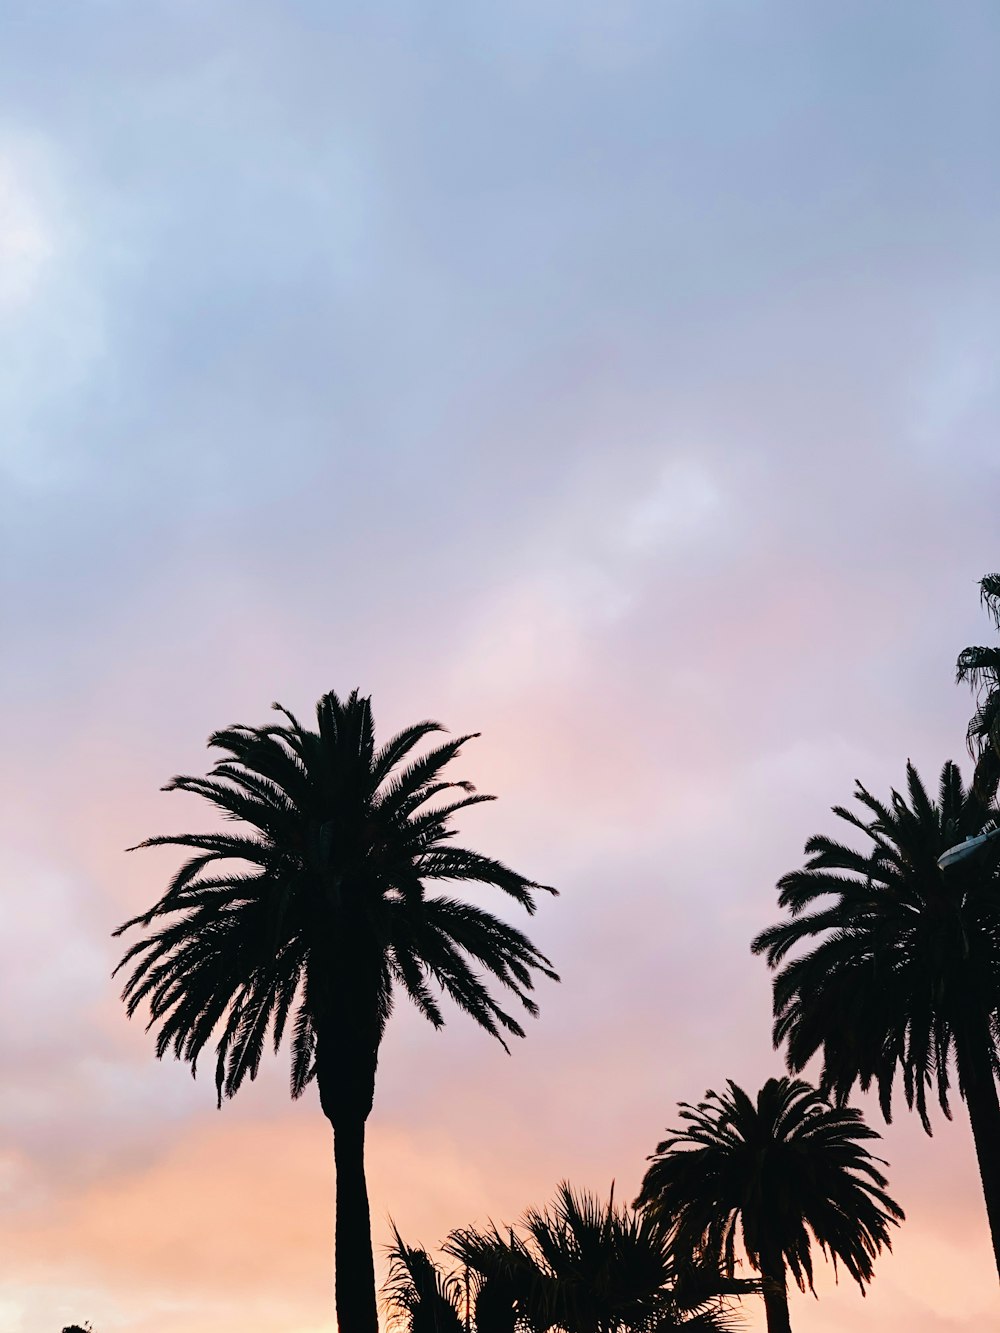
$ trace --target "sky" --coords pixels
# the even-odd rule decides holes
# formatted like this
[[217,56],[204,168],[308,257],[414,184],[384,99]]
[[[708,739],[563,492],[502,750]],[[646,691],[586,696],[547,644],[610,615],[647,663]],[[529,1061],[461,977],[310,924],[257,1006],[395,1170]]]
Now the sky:
[[[205,772],[209,732],[231,722],[263,723],[275,698],[304,717],[325,690],[370,692],[380,735],[430,715],[456,732],[477,731],[455,769],[500,799],[467,814],[464,839],[561,892],[542,903],[530,931],[562,975],[510,1057],[459,1014],[439,1033],[400,1009],[384,1044],[368,1138],[369,1182],[379,1265],[392,1218],[408,1240],[434,1246],[453,1226],[515,1217],[551,1198],[560,1180],[630,1199],[677,1106],[732,1078],[753,1090],[783,1067],[770,1042],[770,978],[748,941],[777,917],[775,885],[859,780],[887,795],[911,757],[931,782],[946,758],[962,759],[971,697],[953,683],[957,652],[996,636],[978,603],[978,578],[999,566],[1000,309],[999,11],[992,3],[640,0],[356,4],[226,0],[7,0],[0,13],[0,670],[6,706],[0,772],[0,1331],[39,1333],[89,1319],[96,1333],[325,1333],[332,1328],[332,1138],[313,1094],[291,1104],[283,1055],[220,1111],[209,1078],[165,1060],[119,1002],[113,928],[158,897],[175,862],[169,852],[124,853],[145,836],[200,827],[198,802],[159,790],[173,774]],[[969,1333],[1000,1322],[1000,1306],[971,1139],[961,1108],[928,1139],[902,1106],[888,1129],[870,1106],[895,1196],[909,1215],[865,1300],[847,1280],[791,1300],[796,1333],[842,1333],[862,1327]]]

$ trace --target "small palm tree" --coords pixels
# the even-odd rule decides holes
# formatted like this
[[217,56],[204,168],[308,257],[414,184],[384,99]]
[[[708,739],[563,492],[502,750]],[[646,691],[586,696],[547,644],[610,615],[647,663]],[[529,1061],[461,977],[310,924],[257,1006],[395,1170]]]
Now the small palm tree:
[[278,705],[283,723],[264,727],[234,726],[214,734],[208,743],[224,753],[207,778],[175,777],[166,788],[195,793],[244,826],[240,831],[153,837],[140,846],[177,846],[191,853],[156,904],[117,930],[159,925],[130,946],[117,968],[130,968],[123,992],[130,1016],[147,1003],[159,1058],[169,1050],[196,1068],[199,1055],[217,1032],[215,1077],[219,1103],[256,1075],[269,1035],[276,1051],[291,1024],[291,1094],[296,1098],[315,1079],[322,1109],[332,1125],[336,1171],[336,1302],[340,1333],[377,1333],[377,1313],[364,1156],[365,1124],[372,1105],[378,1052],[396,992],[401,990],[436,1028],[444,1019],[431,986],[436,986],[495,1038],[525,1035],[518,1021],[493,998],[481,976],[488,973],[532,1015],[537,1009],[530,995],[535,972],[557,979],[547,960],[522,933],[481,908],[429,889],[448,880],[495,887],[532,913],[537,885],[499,862],[453,844],[452,816],[485,799],[466,782],[445,780],[441,773],[471,736],[458,737],[414,759],[411,754],[422,739],[443,728],[423,721],[376,747],[370,701],[355,691],[343,702],[332,692],[319,699],[315,732]]
[[926,1097],[932,1089],[947,1116],[952,1070],[970,1116],[998,1268],[1000,1274],[1000,1107],[995,1080],[1000,999],[1000,890],[995,851],[967,869],[940,870],[937,859],[954,844],[996,826],[997,769],[965,790],[958,767],[950,761],[942,769],[938,799],[933,802],[913,765],[907,765],[907,796],[894,791],[889,804],[878,800],[858,784],[856,794],[864,815],[835,806],[834,813],[866,837],[869,845],[860,851],[821,835],[808,839],[806,865],[779,880],[779,905],[790,913],[787,919],[761,933],[751,945],[774,969],[774,1042],[785,1045],[789,1069],[800,1072],[817,1052],[822,1052],[820,1087],[843,1104],[856,1084],[863,1090],[876,1085],[884,1118],[890,1121],[893,1085],[900,1071],[907,1105],[917,1109],[926,1132],[932,1132]]
[[712,1263],[679,1263],[668,1230],[659,1219],[616,1206],[613,1191],[607,1203],[562,1183],[553,1206],[543,1210],[528,1210],[517,1229],[464,1229],[453,1232],[443,1248],[477,1276],[476,1333],[509,1333],[516,1328],[542,1333],[550,1328],[570,1333],[665,1333],[683,1329],[690,1333],[721,1333],[735,1326],[723,1305],[723,1297],[759,1289],[754,1282],[728,1280]]
[[[984,768],[992,773],[1000,764],[1000,647],[969,646],[960,653],[957,664],[957,681],[969,683],[977,695],[977,706],[968,728],[969,752],[985,761]],[[1000,629],[1000,572],[985,575],[980,582],[981,599],[997,628]]]
[[682,1102],[679,1117],[688,1123],[657,1146],[636,1204],[672,1228],[673,1244],[683,1252],[702,1254],[732,1276],[736,1268],[737,1225],[739,1221],[743,1248],[752,1267],[761,1274],[769,1333],[790,1333],[786,1274],[789,1269],[800,1290],[813,1289],[812,1241],[835,1263],[841,1262],[863,1290],[873,1275],[872,1259],[883,1247],[890,1248],[889,1226],[904,1218],[901,1210],[883,1189],[887,1182],[863,1144],[880,1136],[863,1123],[860,1112],[851,1108],[835,1109],[809,1084],[784,1078],[768,1080],[754,1101],[731,1080],[726,1094],[709,1093],[696,1107]]
[[403,1328],[406,1333],[465,1333],[466,1323],[461,1314],[462,1305],[469,1303],[458,1278],[441,1270],[423,1248],[407,1246],[393,1225],[393,1242],[388,1251],[390,1263],[388,1278],[383,1289],[383,1297],[392,1325]]

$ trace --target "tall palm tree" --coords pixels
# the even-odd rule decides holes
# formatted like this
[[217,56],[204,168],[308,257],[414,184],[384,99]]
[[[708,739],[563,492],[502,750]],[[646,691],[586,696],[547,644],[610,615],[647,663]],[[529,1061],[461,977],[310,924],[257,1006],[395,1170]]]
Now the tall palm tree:
[[670,1333],[671,1329],[693,1333],[723,1333],[734,1326],[721,1298],[757,1290],[757,1283],[727,1279],[712,1263],[680,1261],[670,1242],[669,1229],[658,1219],[615,1205],[613,1188],[607,1203],[562,1183],[550,1208],[528,1210],[515,1230],[462,1228],[450,1234],[444,1249],[477,1276],[476,1333],[511,1333],[516,1328],[541,1333],[551,1329],[571,1333]]
[[789,1069],[799,1072],[817,1052],[822,1052],[821,1088],[843,1103],[856,1083],[864,1090],[875,1084],[886,1121],[891,1119],[893,1082],[899,1070],[908,1107],[917,1109],[926,1132],[931,1132],[926,1094],[935,1089],[942,1111],[950,1118],[949,1094],[953,1069],[970,1117],[998,1269],[1000,1275],[1000,1106],[995,1079],[1000,998],[1000,888],[996,851],[988,846],[970,867],[941,871],[936,861],[947,848],[996,825],[997,770],[965,790],[958,767],[950,761],[942,768],[937,802],[932,800],[913,765],[907,765],[907,796],[893,790],[889,803],[878,800],[858,783],[856,793],[863,815],[835,806],[834,813],[865,836],[868,845],[859,851],[820,834],[806,842],[807,864],[779,880],[779,903],[790,915],[760,934],[751,946],[776,970],[773,993],[775,1046],[785,1044]]
[[123,993],[130,1016],[147,1003],[159,1058],[170,1049],[195,1069],[202,1050],[215,1033],[218,1104],[256,1076],[268,1035],[276,1051],[291,1020],[291,1094],[297,1098],[315,1078],[322,1110],[332,1124],[336,1173],[336,1303],[340,1333],[377,1333],[377,1313],[364,1156],[365,1124],[371,1108],[379,1048],[398,988],[436,1028],[444,1021],[431,986],[436,986],[501,1043],[505,1034],[524,1036],[522,1026],[491,995],[481,976],[488,973],[533,1015],[532,985],[535,972],[557,979],[547,960],[524,934],[477,906],[429,890],[442,880],[496,887],[531,913],[538,885],[497,861],[452,844],[454,814],[491,797],[475,794],[472,785],[440,776],[470,736],[450,740],[415,758],[412,753],[422,739],[444,729],[434,722],[418,722],[377,748],[370,701],[354,691],[345,701],[331,691],[318,701],[315,732],[277,704],[283,722],[261,727],[237,725],[211,735],[209,745],[224,752],[207,777],[175,777],[165,789],[196,793],[243,827],[240,831],[159,836],[139,845],[180,847],[192,852],[156,904],[118,929],[157,927],[129,947],[116,970],[129,967]]
[[[969,752],[981,759],[983,771],[992,772],[1000,766],[1000,647],[969,646],[960,653],[957,663],[957,681],[969,683],[977,695],[977,706],[968,728]],[[999,630],[1000,628],[1000,572],[983,576],[980,582],[981,600]]]
[[679,1115],[687,1124],[657,1146],[636,1204],[672,1225],[674,1244],[689,1252],[699,1252],[732,1274],[736,1268],[737,1220],[746,1257],[761,1277],[769,1333],[790,1333],[787,1293],[787,1269],[801,1290],[813,1289],[812,1240],[836,1265],[839,1260],[862,1289],[873,1277],[873,1257],[890,1244],[889,1228],[904,1217],[900,1208],[883,1190],[887,1182],[863,1143],[879,1137],[853,1108],[834,1109],[814,1088],[800,1080],[768,1079],[754,1101],[731,1080],[726,1093],[707,1092],[705,1100],[695,1106],[682,1102]]

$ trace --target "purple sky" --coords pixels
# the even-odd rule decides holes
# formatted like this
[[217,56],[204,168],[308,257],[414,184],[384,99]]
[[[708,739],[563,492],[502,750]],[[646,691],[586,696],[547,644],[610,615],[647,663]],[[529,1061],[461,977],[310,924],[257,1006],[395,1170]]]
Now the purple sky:
[[[275,698],[304,716],[325,689],[370,691],[382,734],[425,715],[484,735],[463,753],[462,772],[501,800],[468,815],[467,840],[560,889],[531,928],[565,979],[541,990],[542,1016],[509,1059],[458,1015],[437,1035],[401,1011],[386,1042],[368,1144],[377,1244],[391,1214],[407,1237],[433,1245],[449,1228],[546,1202],[560,1179],[630,1197],[676,1104],[732,1077],[753,1088],[781,1068],[769,1041],[769,977],[747,942],[777,915],[774,885],[859,779],[885,794],[911,756],[931,782],[946,757],[962,758],[970,698],[952,684],[957,651],[992,637],[975,586],[998,559],[1000,14],[992,3],[682,3],[334,4],[11,0],[0,27],[0,563],[6,727],[0,824],[0,1329],[36,1333],[90,1318],[97,1333],[317,1333],[331,1327],[332,1150],[315,1098],[290,1106],[284,1057],[220,1113],[211,1083],[164,1063],[118,1002],[110,930],[160,892],[173,859],[122,853],[145,836],[201,824],[198,803],[157,790],[173,773],[204,771],[208,731],[231,721],[260,722]],[[846,1283],[792,1303],[796,1333],[902,1328],[918,1333],[981,1333],[1000,1313],[970,1134],[962,1113],[928,1140],[902,1111],[883,1139],[893,1191],[910,1216],[865,1303]]]

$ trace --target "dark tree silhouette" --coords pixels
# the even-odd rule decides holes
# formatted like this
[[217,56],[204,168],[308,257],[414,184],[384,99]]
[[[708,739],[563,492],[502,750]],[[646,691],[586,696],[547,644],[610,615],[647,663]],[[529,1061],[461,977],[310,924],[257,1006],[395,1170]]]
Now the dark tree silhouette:
[[636,1205],[672,1226],[673,1243],[683,1251],[702,1254],[732,1275],[737,1261],[737,1221],[748,1261],[761,1275],[769,1333],[790,1333],[786,1274],[789,1269],[799,1288],[813,1290],[812,1241],[836,1264],[839,1260],[861,1287],[873,1277],[873,1257],[890,1244],[889,1227],[903,1218],[903,1213],[884,1190],[886,1180],[863,1142],[880,1138],[853,1108],[833,1108],[813,1087],[799,1080],[769,1079],[754,1101],[731,1080],[726,1094],[710,1091],[699,1105],[680,1104],[680,1118],[688,1123],[658,1145]]
[[[957,679],[959,683],[968,682],[976,694],[977,706],[968,728],[969,752],[980,760],[979,776],[986,773],[993,780],[1000,765],[1000,647],[969,646],[960,653],[957,663]],[[984,576],[980,583],[981,599],[997,628],[1000,629],[1000,572]]]
[[475,1318],[477,1333],[510,1333],[516,1329],[542,1333],[551,1328],[569,1333],[668,1333],[673,1329],[690,1333],[721,1333],[734,1327],[732,1317],[722,1304],[722,1297],[758,1290],[758,1283],[727,1279],[715,1264],[679,1259],[670,1242],[669,1229],[656,1218],[616,1206],[613,1193],[607,1203],[563,1183],[549,1209],[527,1211],[516,1229],[470,1228],[454,1231],[443,1248],[476,1276]]
[[[998,1269],[1000,1274],[1000,1110],[995,1079],[1000,998],[1000,881],[997,874],[997,849],[989,847],[968,865],[941,872],[936,861],[949,847],[996,825],[997,770],[965,790],[958,767],[950,761],[942,768],[938,801],[932,801],[912,764],[907,766],[908,798],[895,791],[886,805],[858,784],[856,794],[863,816],[835,806],[835,814],[865,835],[869,846],[859,851],[821,835],[806,842],[807,865],[779,880],[779,903],[791,916],[760,934],[751,947],[778,970],[774,980],[774,1044],[785,1044],[789,1068],[800,1071],[816,1052],[822,1051],[821,1088],[843,1103],[854,1086],[877,1087],[883,1115],[890,1121],[894,1076],[901,1070],[905,1099],[931,1133],[926,1094],[934,1089],[948,1117],[951,1069],[957,1070],[959,1095],[965,1100],[972,1126]],[[789,952],[801,944],[807,950],[788,960]]]
[[423,1248],[407,1246],[393,1225],[393,1243],[389,1248],[390,1267],[387,1281],[383,1289],[383,1298],[393,1324],[404,1327],[405,1333],[463,1333],[467,1326],[461,1310],[466,1298],[460,1278],[442,1271]]
[[175,777],[166,788],[200,795],[244,827],[239,831],[153,837],[142,847],[177,846],[192,853],[153,908],[119,928],[158,926],[130,947],[116,970],[129,967],[123,994],[130,1016],[147,1003],[159,1058],[169,1050],[192,1065],[215,1033],[218,1103],[256,1075],[269,1034],[276,1051],[291,1022],[291,1094],[297,1098],[315,1078],[322,1108],[333,1128],[336,1175],[336,1303],[340,1333],[377,1333],[377,1313],[364,1156],[365,1126],[372,1104],[379,1046],[399,988],[436,1028],[444,1022],[432,985],[440,989],[492,1036],[524,1035],[521,1025],[491,995],[480,974],[489,973],[532,1015],[537,1009],[529,994],[536,971],[557,980],[547,960],[522,933],[479,907],[427,890],[443,880],[496,887],[531,913],[539,885],[494,860],[452,844],[454,814],[488,798],[440,775],[470,736],[450,740],[415,759],[411,754],[422,739],[444,728],[422,721],[376,747],[370,701],[354,692],[344,702],[331,691],[317,704],[317,731],[309,730],[281,707],[282,723],[264,727],[234,726],[211,735],[209,745],[224,752],[207,778]]

